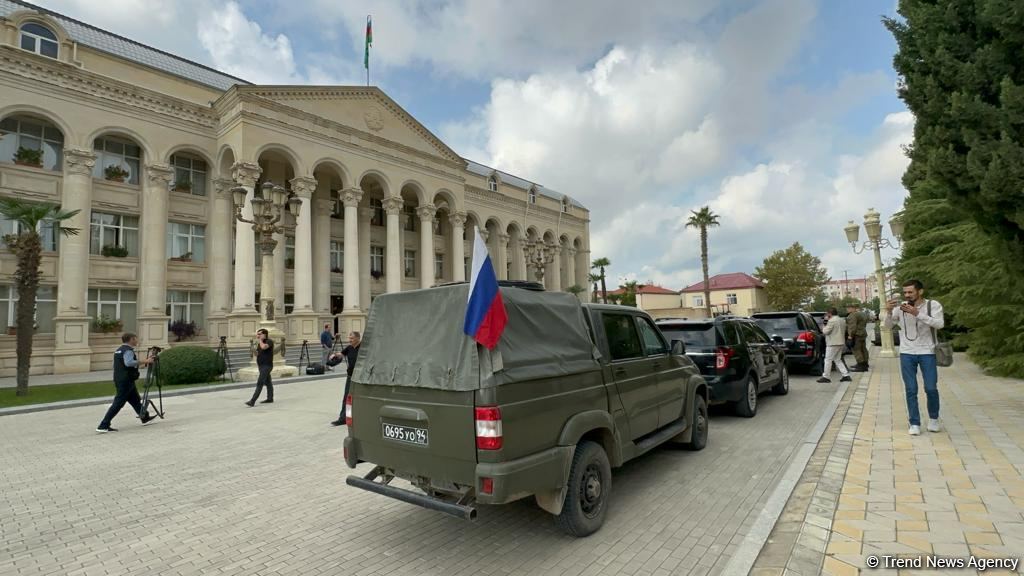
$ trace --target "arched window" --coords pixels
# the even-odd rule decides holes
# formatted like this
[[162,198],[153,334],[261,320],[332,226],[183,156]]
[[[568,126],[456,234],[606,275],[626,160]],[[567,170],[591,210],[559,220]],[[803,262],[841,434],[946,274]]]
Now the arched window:
[[30,22],[21,26],[20,31],[20,45],[22,49],[55,59],[58,57],[59,43],[57,36],[48,28],[40,24]]
[[30,117],[14,116],[4,119],[0,124],[0,162],[11,162],[53,170],[60,170],[62,166],[63,146],[64,137],[61,131],[47,121]]
[[537,197],[537,193],[535,188],[530,188],[528,194],[528,202],[531,204],[536,204]]
[[493,192],[497,192],[497,181],[496,177],[492,175],[488,179],[488,189]]
[[94,169],[94,177],[114,181],[118,181],[136,185],[140,183],[141,148],[131,141],[114,137],[101,137],[94,140],[94,151],[98,154]]
[[561,210],[564,214],[569,212],[569,202],[567,197],[563,197],[562,201],[561,202]]
[[175,191],[188,193],[198,196],[206,196],[207,165],[205,161],[196,156],[185,153],[179,153],[171,156],[171,164],[174,169],[174,180],[170,187]]

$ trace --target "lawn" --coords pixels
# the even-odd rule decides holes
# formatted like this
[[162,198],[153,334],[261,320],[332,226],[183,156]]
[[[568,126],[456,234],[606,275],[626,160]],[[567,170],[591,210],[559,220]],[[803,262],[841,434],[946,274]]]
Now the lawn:
[[[30,381],[28,396],[17,397],[15,388],[0,388],[0,408],[39,404],[71,400],[104,397],[113,398],[115,391],[114,385],[112,381],[104,382],[90,382],[44,385],[32,386]],[[215,385],[225,383],[220,380],[203,384],[195,384],[176,386],[165,386],[163,390],[167,391],[195,386]],[[137,384],[141,395],[144,389],[144,382],[140,380]],[[151,391],[155,399],[155,389]]]

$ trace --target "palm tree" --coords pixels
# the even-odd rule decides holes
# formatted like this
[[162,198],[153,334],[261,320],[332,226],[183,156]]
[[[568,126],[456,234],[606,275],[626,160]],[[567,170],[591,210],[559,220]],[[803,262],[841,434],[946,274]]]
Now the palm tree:
[[590,283],[591,283],[593,288],[592,297],[596,299],[598,292],[598,283],[601,279],[601,275],[591,273],[587,276]]
[[606,277],[605,268],[610,266],[610,261],[605,256],[594,260],[592,264],[592,268],[600,268],[599,276],[601,284],[601,290],[603,302],[607,303]]
[[[0,201],[0,214],[20,225],[20,233],[6,235],[3,240],[16,258],[15,284],[19,298],[16,310],[17,358],[16,379],[17,383],[16,396],[28,395],[28,383],[34,331],[34,316],[40,273],[42,239],[37,229],[42,222],[51,221],[56,225],[77,215],[79,211],[64,211],[59,205],[31,202],[3,197]],[[59,227],[60,232],[66,236],[77,235],[79,230],[75,228]]]
[[566,291],[575,295],[578,299],[580,294],[581,293],[585,292],[585,288],[577,284],[574,284],[566,289]]
[[691,211],[692,215],[686,223],[686,227],[699,228],[700,232],[701,248],[701,257],[704,282],[704,301],[708,318],[712,318],[710,299],[710,288],[709,281],[707,231],[708,227],[714,227],[719,225],[718,216],[712,212],[708,206],[704,206],[698,211]]

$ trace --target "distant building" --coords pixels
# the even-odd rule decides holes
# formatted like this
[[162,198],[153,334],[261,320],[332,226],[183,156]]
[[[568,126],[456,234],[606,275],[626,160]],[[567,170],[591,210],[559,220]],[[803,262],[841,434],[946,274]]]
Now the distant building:
[[[756,312],[767,311],[769,307],[763,283],[749,274],[739,272],[735,273],[720,274],[709,278],[710,300],[714,313],[730,313],[741,316],[748,316]],[[704,282],[700,281],[681,290],[682,307],[696,308],[705,308],[704,295]]]
[[[874,275],[858,278],[840,279],[830,280],[821,287],[827,297],[831,299],[840,300],[847,296],[855,298],[861,301],[869,301],[873,298],[878,296],[877,284]],[[894,284],[894,278],[891,276],[887,278],[887,286],[889,291],[892,291]]]

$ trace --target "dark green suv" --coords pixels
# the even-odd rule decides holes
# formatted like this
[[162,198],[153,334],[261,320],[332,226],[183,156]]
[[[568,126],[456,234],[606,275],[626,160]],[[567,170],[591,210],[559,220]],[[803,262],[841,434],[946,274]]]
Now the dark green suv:
[[[503,504],[531,496],[570,534],[583,537],[599,529],[607,513],[612,483],[611,469],[668,441],[699,451],[707,443],[707,386],[694,364],[683,354],[682,343],[670,344],[643,311],[630,307],[583,305],[572,294],[502,287],[509,322],[495,350],[487,350],[461,332],[467,299],[467,284],[381,295],[372,306],[346,404],[349,435],[344,442],[345,462],[353,469],[362,461],[375,465],[365,476],[348,476],[348,485],[471,520],[477,513],[477,504]],[[395,486],[397,478],[410,486]]]

